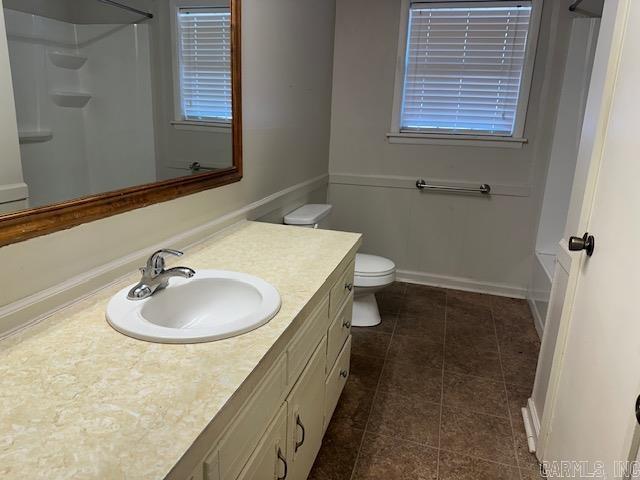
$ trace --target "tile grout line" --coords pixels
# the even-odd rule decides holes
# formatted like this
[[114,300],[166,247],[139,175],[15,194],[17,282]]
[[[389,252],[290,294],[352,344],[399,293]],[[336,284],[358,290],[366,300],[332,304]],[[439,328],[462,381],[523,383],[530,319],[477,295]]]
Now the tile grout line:
[[[447,327],[450,305],[450,295],[445,291],[444,303],[443,336],[441,344],[442,354],[440,404],[437,447],[413,440],[383,433],[377,432],[374,435],[389,439],[393,439],[428,448],[434,449],[436,454],[436,479],[441,478],[441,461],[442,453],[449,453],[508,467],[516,470],[518,479],[525,480],[525,473],[519,457],[518,443],[515,433],[514,422],[508,386],[518,384],[507,383],[502,349],[499,340],[496,316],[494,312],[495,307],[492,302],[487,305],[490,316],[490,328],[487,332],[495,338],[497,355],[500,367],[499,378],[488,378],[455,371],[451,371],[446,368],[446,345]],[[502,384],[506,402],[506,408],[512,439],[514,462],[503,462],[442,448],[442,432],[445,403],[444,399],[445,379],[447,373],[460,376],[481,379],[496,385]],[[362,437],[357,450],[350,476],[351,480],[357,479],[357,473],[363,447],[365,443],[365,437],[370,433],[372,412],[382,392],[380,388],[384,372],[391,363],[409,363],[396,358],[392,360],[389,354],[395,338],[408,337],[398,332],[398,324],[408,301],[407,292],[409,287],[405,284],[401,290],[400,297],[400,305],[393,315],[394,326],[388,332],[390,339],[384,355],[376,358],[382,358],[382,366],[379,377],[373,390],[374,394],[372,404],[368,412],[363,429]],[[477,414],[484,415],[504,420],[506,417],[489,413],[473,410]],[[452,410],[468,410],[462,407],[453,406]],[[438,342],[429,341],[436,346]]]
[[[445,448],[439,448],[440,451],[454,455],[482,461],[498,465],[514,468],[518,471],[518,467],[514,464],[502,462],[476,455],[471,455],[458,451]],[[395,440],[401,442],[406,443],[428,449],[438,451],[438,448],[432,445],[405,438],[400,438],[389,434],[376,432],[374,435],[380,437],[391,440]]]
[[490,311],[494,327],[498,350],[498,356],[502,377],[502,382],[505,395],[507,402],[507,407],[511,432],[513,448],[513,452],[515,456],[515,460],[518,470],[518,474],[521,480],[525,480],[523,476],[522,468],[520,466],[517,443],[511,410],[510,399],[509,392],[508,392],[502,359],[502,354],[497,329],[494,312],[493,301],[491,304]]
[[[436,455],[436,473],[435,480],[440,479],[443,465],[441,457],[443,453],[457,455],[515,469],[517,473],[516,478],[526,480],[527,476],[523,462],[520,458],[519,444],[515,426],[517,421],[512,414],[513,407],[509,390],[510,384],[518,387],[519,383],[507,382],[505,362],[509,357],[503,350],[498,333],[496,307],[492,300],[487,306],[491,317],[487,332],[495,338],[497,349],[496,351],[500,368],[499,378],[491,378],[479,376],[448,370],[446,366],[446,353],[447,321],[452,304],[450,300],[454,298],[445,289],[443,328],[443,336],[441,344],[442,354],[440,404],[437,447],[417,441],[384,433],[370,431],[371,425],[371,417],[377,402],[384,392],[380,389],[384,373],[393,363],[404,364],[411,364],[401,359],[388,357],[394,340],[408,337],[412,335],[402,335],[402,329],[398,332],[400,319],[407,307],[408,297],[408,284],[403,282],[402,288],[398,290],[399,306],[392,315],[394,324],[388,332],[376,332],[389,334],[389,342],[383,355],[374,357],[383,361],[379,377],[373,389],[368,391],[373,393],[373,398],[371,406],[368,410],[362,432],[362,437],[356,452],[349,478],[354,480],[358,477],[357,472],[366,438],[369,433],[376,436],[399,441],[434,450]],[[512,438],[513,458],[514,462],[504,462],[452,450],[442,447],[442,434],[445,403],[444,399],[445,381],[447,374],[479,379],[492,383],[497,387],[501,384],[506,401],[506,409]],[[506,417],[480,411],[472,410],[475,414],[502,419],[503,422]],[[469,408],[452,406],[453,410],[467,411]],[[439,343],[428,339],[435,347]],[[428,402],[435,406],[437,402]],[[393,395],[400,395],[392,391]]]
[[[514,464],[498,461],[494,459],[486,458],[482,456],[472,455],[455,450],[447,449],[449,448],[441,448],[440,451],[454,455],[490,463],[513,468],[518,470],[518,467]],[[374,435],[383,438],[413,445],[431,450],[438,451],[438,448],[430,444],[418,442],[414,440],[396,437],[389,434],[376,432]]]
[[[388,353],[391,347],[399,316],[399,311],[395,315],[395,323],[390,335],[391,337],[384,358],[381,371],[375,388],[372,402],[363,430],[363,434],[356,455],[349,480],[354,480],[360,456],[366,437],[370,419],[378,394],[379,387],[387,361]],[[402,295],[402,304],[404,304],[406,289],[406,283]]]
[[[478,410],[468,408],[460,406],[451,406],[449,405],[445,407],[450,410],[453,410],[459,413],[470,413],[481,416],[486,417],[490,417],[495,419],[506,420],[508,419],[508,416],[504,416],[493,414]],[[444,401],[443,404],[444,407]]]
[[446,347],[447,314],[448,306],[448,298],[449,294],[445,291],[444,325],[443,330],[442,355],[441,384],[440,419],[439,417],[438,436],[438,448],[437,455],[436,476],[436,480],[440,479],[440,458],[442,449],[441,446],[442,428],[442,424],[444,405],[444,393],[445,371]]

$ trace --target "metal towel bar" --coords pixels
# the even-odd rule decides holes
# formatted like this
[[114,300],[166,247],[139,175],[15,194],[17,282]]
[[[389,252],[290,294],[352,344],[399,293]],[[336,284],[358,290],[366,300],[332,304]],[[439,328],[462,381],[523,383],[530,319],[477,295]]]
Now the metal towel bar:
[[416,188],[420,190],[431,190],[444,191],[466,193],[479,193],[485,195],[491,194],[491,189],[490,185],[486,184],[481,184],[478,188],[460,187],[441,185],[437,185],[429,184],[423,179],[418,179],[416,182]]

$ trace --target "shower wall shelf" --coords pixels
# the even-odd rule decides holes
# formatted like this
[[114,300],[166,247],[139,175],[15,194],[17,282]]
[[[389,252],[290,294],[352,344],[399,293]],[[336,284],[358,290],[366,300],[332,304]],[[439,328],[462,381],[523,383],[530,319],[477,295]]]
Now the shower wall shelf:
[[49,51],[49,57],[52,63],[56,66],[67,69],[76,70],[80,69],[84,65],[88,57],[77,54],[66,53],[57,51]]
[[38,143],[45,142],[51,139],[53,135],[51,129],[41,129],[37,130],[19,130],[19,143],[23,144],[26,143]]
[[51,97],[56,105],[61,107],[76,108],[81,108],[85,106],[89,101],[92,97],[92,95],[88,93],[84,92],[71,92],[55,91],[51,93]]

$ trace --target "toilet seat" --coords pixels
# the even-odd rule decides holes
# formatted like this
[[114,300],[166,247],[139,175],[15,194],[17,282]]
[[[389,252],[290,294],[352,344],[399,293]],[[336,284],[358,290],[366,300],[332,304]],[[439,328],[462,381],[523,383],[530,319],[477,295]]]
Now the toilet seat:
[[390,260],[386,258],[373,255],[363,254],[356,254],[355,266],[354,285],[357,287],[374,287],[387,285],[395,281],[395,264]]

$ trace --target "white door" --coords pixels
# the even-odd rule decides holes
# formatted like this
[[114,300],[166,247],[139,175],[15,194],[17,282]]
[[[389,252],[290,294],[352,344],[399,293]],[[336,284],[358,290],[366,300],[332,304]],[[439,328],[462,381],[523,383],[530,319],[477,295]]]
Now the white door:
[[[594,160],[589,174],[592,188],[587,189],[580,223],[595,239],[595,250],[590,258],[584,251],[573,253],[581,258],[573,263],[571,275],[576,286],[572,304],[565,305],[562,322],[566,322],[566,337],[556,350],[554,361],[554,387],[547,398],[551,407],[545,414],[541,435],[541,453],[551,478],[557,478],[560,473],[567,478],[621,478],[622,472],[614,463],[636,458],[633,439],[636,428],[635,402],[640,390],[640,63],[640,0],[610,0],[605,3],[604,21],[617,36],[619,49],[614,41],[607,68],[613,72],[611,104],[601,145],[601,154]],[[576,462],[562,465],[558,461]],[[573,233],[582,237],[584,231]]]

